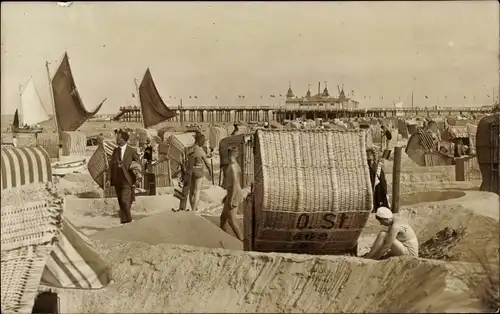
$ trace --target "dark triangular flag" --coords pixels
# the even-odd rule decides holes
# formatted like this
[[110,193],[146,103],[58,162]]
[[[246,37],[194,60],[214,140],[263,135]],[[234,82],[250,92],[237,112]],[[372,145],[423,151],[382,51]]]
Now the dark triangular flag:
[[155,125],[172,118],[176,116],[175,111],[171,110],[167,106],[163,101],[155,85],[149,68],[148,68],[141,83],[139,87],[139,97],[141,105],[141,109],[143,120],[144,128],[148,128]]
[[59,67],[51,81],[54,99],[54,104],[56,117],[59,131],[75,131],[86,121],[97,113],[103,105],[104,101],[100,104],[92,111],[87,111],[84,106],[81,98],[78,92],[71,70],[67,53],[65,53],[64,57]]

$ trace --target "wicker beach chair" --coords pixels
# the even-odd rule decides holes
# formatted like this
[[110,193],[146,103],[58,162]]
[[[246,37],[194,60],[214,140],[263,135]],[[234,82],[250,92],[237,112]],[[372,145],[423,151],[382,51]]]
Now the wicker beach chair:
[[245,250],[305,253],[312,254],[356,254],[358,240],[372,209],[372,192],[366,155],[366,134],[361,131],[313,130],[258,130],[255,136],[255,179],[253,192],[247,199],[244,218]]

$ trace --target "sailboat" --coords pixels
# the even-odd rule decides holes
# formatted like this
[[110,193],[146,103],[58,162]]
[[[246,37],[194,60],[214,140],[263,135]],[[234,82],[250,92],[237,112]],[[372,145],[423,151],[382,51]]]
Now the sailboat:
[[17,133],[39,133],[43,131],[39,124],[50,119],[41,101],[37,90],[34,84],[32,77],[31,76],[26,86],[21,90],[20,97],[20,108],[15,110],[14,119],[12,125],[12,132]]

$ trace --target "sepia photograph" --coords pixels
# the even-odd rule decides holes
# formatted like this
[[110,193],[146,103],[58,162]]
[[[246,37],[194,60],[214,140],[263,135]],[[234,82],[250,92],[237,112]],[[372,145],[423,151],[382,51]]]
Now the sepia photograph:
[[1,6],[1,313],[45,314],[82,313],[492,313],[500,310],[500,6],[497,0],[476,1],[64,1],[2,1]]

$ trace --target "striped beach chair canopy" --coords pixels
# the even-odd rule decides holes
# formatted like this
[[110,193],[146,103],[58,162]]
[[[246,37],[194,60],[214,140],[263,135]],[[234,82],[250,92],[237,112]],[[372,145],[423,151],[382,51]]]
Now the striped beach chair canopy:
[[49,155],[43,147],[25,147],[21,148],[7,147],[1,147],[1,190],[15,188],[34,183],[52,182],[52,169]]
[[50,287],[59,288],[98,289],[104,288],[111,281],[111,275],[106,263],[97,252],[89,245],[90,241],[87,237],[77,230],[67,219],[63,219],[62,224],[62,230],[55,244],[46,263],[44,271],[41,280],[42,284]]
[[191,147],[195,141],[194,137],[195,133],[189,132],[191,133],[173,134],[168,138],[169,146],[168,158],[178,163],[182,163],[184,159],[184,155],[187,148]]

